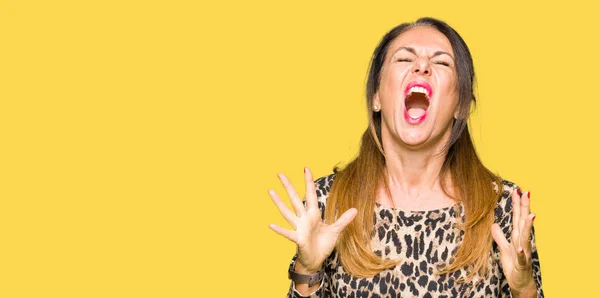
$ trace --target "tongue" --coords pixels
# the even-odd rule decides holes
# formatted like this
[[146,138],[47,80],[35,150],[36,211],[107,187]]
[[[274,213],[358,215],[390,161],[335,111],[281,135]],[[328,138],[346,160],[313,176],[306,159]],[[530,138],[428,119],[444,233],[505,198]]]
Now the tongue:
[[426,111],[425,109],[421,108],[409,108],[407,111],[410,117],[414,119],[418,118],[424,115]]

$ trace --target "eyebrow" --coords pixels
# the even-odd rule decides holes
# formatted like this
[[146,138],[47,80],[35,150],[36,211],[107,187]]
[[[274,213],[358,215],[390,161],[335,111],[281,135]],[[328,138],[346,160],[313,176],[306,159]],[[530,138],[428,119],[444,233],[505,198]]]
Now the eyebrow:
[[[441,55],[447,55],[454,60],[454,57],[450,54],[448,52],[442,51],[436,51],[429,57],[432,58]],[[417,55],[416,51],[414,48],[410,47],[400,47],[393,53],[395,54],[401,50],[405,50],[415,55]]]

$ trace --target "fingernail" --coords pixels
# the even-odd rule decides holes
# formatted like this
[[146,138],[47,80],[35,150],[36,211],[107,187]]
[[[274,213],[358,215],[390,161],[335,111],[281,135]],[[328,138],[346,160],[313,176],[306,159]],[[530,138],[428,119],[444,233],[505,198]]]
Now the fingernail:
[[530,197],[530,191],[528,191],[527,194],[528,200]]
[[305,166],[304,168],[304,173],[308,172],[307,171],[307,168]]
[[517,188],[516,190],[518,195],[521,196],[522,195],[521,191]]
[[524,253],[524,249],[522,247],[520,248],[519,249],[519,253]]
[[532,219],[532,223],[535,219],[536,217],[536,215],[533,215]]

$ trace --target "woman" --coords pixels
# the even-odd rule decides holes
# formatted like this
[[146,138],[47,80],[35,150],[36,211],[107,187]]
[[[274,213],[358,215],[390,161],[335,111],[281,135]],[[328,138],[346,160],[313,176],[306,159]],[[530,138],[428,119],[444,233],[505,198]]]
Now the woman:
[[517,186],[496,176],[483,165],[476,154],[466,123],[473,101],[474,69],[470,53],[462,38],[447,23],[431,18],[422,18],[411,24],[401,24],[385,35],[373,54],[367,84],[367,105],[370,125],[363,135],[359,156],[342,170],[334,169],[334,174],[314,180],[309,169],[305,169],[306,195],[305,205],[284,174],[278,174],[291,200],[295,213],[285,205],[274,191],[269,192],[280,212],[295,230],[288,230],[275,225],[269,226],[276,232],[297,244],[297,253],[290,266],[289,275],[293,282],[287,297],[498,297],[543,297],[540,270],[533,229],[534,214],[529,214],[530,192],[521,192]]

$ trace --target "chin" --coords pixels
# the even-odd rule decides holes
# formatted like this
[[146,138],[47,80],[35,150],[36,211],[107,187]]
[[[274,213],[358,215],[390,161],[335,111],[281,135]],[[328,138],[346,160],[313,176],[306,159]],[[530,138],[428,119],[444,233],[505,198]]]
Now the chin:
[[418,146],[424,144],[429,138],[429,134],[422,130],[418,131],[414,131],[415,130],[411,129],[412,131],[407,131],[399,133],[400,139],[402,142],[408,145],[413,146]]

